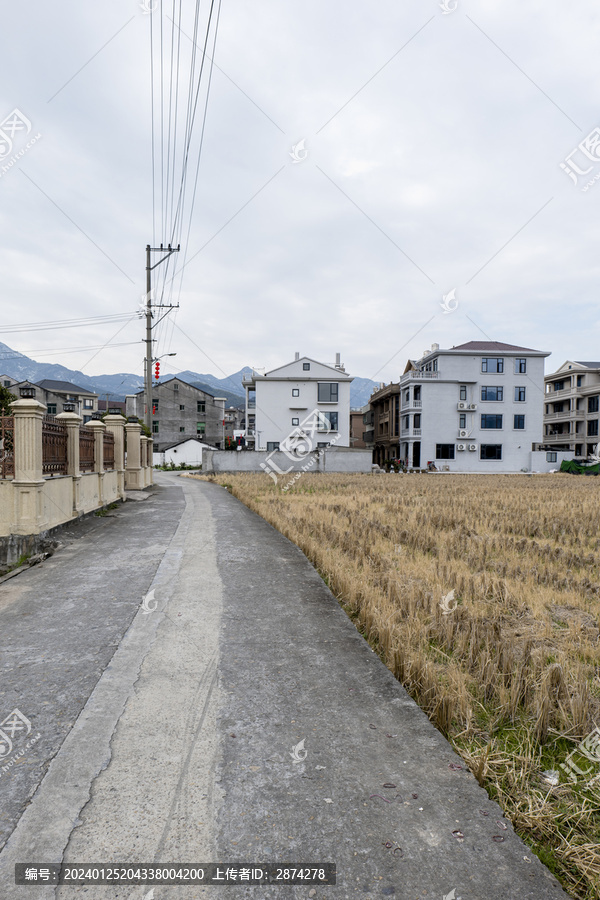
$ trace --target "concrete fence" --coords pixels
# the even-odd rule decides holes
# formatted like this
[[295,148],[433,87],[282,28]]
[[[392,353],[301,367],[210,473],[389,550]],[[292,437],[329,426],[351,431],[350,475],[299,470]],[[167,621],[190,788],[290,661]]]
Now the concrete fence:
[[91,420],[82,429],[82,418],[70,411],[53,417],[46,416],[46,406],[34,399],[24,398],[11,403],[12,417],[3,417],[0,458],[0,563],[11,564],[15,554],[36,544],[18,539],[46,534],[54,528],[124,497],[125,490],[140,489],[152,484],[152,439],[141,435],[141,426],[136,422],[128,422],[122,415],[107,415],[104,420]]
[[234,451],[204,450],[202,457],[202,473],[229,473],[260,472],[280,478],[300,472],[355,473],[368,473],[372,471],[372,454],[370,449],[360,449],[333,447],[328,449],[320,448],[305,455],[296,457],[283,451]]

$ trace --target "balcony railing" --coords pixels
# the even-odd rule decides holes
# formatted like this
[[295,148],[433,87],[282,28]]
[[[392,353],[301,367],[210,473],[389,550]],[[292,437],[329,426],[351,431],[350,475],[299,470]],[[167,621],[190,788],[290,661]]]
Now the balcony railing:
[[585,418],[585,410],[580,409],[578,410],[565,410],[561,412],[557,412],[549,413],[544,415],[544,421],[550,420],[551,421],[574,418]]
[[409,399],[408,401],[404,400],[402,401],[401,408],[402,410],[414,408],[415,409],[422,409],[422,401],[420,400]]
[[420,371],[410,370],[406,375],[406,377],[416,380],[427,379],[437,379],[440,374],[438,371]]

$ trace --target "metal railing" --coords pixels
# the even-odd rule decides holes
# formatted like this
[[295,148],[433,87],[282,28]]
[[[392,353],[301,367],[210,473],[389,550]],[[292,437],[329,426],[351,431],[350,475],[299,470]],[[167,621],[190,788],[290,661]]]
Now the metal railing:
[[65,425],[51,416],[44,416],[42,426],[42,447],[43,459],[42,470],[43,474],[67,474],[67,430]]
[[113,433],[106,431],[103,436],[103,448],[104,470],[111,470],[115,468],[115,439]]
[[0,416],[0,478],[5,479],[14,478],[14,416]]
[[79,467],[81,472],[94,472],[95,454],[94,450],[95,440],[93,430],[82,427],[79,428]]

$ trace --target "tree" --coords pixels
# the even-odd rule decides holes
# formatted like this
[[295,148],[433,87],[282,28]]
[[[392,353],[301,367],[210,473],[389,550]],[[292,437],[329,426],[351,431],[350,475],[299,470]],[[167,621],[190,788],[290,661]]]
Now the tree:
[[9,404],[18,398],[5,387],[0,385],[0,415],[8,416],[12,414],[12,411]]

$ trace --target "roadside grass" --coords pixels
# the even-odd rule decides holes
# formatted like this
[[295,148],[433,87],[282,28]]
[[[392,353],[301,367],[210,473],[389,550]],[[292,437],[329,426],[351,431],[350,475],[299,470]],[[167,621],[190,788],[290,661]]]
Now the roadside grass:
[[[578,900],[597,900],[600,896],[600,790],[580,777],[572,784],[558,767],[600,721],[600,506],[596,481],[572,476],[334,475],[306,474],[286,493],[261,474],[227,475],[227,489],[302,549],[380,657],[451,743],[532,849]],[[222,483],[218,476],[191,476]],[[593,772],[600,773],[600,759]]]

